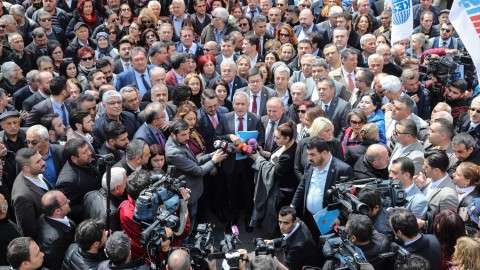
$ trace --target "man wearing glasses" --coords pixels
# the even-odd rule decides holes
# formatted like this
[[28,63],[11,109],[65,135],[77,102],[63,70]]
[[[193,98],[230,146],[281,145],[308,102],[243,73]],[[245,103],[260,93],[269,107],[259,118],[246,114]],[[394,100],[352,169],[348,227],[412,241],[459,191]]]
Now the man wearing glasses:
[[454,49],[459,50],[463,49],[463,44],[459,38],[453,37],[454,32],[453,25],[450,23],[442,23],[440,27],[440,36],[438,37],[431,38],[429,41],[431,45],[431,48],[437,48]]
[[396,123],[394,133],[397,139],[397,143],[395,147],[392,152],[390,162],[389,168],[391,167],[394,160],[401,157],[407,157],[413,161],[415,169],[415,174],[418,174],[421,170],[423,165],[424,155],[424,150],[423,146],[421,142],[417,140],[417,134],[418,130],[414,121],[410,119],[404,119]]
[[458,133],[465,132],[469,134],[473,137],[478,140],[480,137],[480,96],[476,96],[472,101],[469,109],[468,114],[466,114],[461,118],[460,119],[460,124],[457,130]]

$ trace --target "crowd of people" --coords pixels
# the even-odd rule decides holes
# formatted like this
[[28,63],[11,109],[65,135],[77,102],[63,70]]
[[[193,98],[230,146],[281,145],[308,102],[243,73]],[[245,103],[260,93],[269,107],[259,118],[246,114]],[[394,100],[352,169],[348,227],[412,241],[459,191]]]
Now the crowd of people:
[[[182,247],[195,236],[197,224],[218,220],[226,233],[261,231],[266,242],[285,256],[249,256],[242,251],[240,269],[301,269],[305,266],[333,269],[338,265],[325,252],[324,233],[317,222],[333,202],[329,189],[343,181],[371,178],[395,180],[406,194],[406,203],[400,207],[387,207],[378,189],[364,188],[355,196],[368,207],[368,214],[354,213],[336,221],[345,227],[346,237],[361,251],[373,269],[480,270],[480,96],[473,66],[465,63],[463,70],[439,74],[439,64],[465,53],[463,43],[449,20],[451,0],[413,0],[414,29],[411,38],[391,44],[392,4],[370,0],[151,0],[7,0],[0,1],[0,171],[0,264],[16,269],[150,269],[153,262],[161,269],[191,269],[191,254]],[[178,202],[173,211],[180,223],[175,228],[165,227],[154,254],[140,239],[145,226],[136,217],[138,199],[158,175],[164,175],[172,165],[171,176],[183,179],[187,185],[178,189]],[[403,263],[379,255],[390,252],[394,241],[411,254]],[[246,135],[255,137],[254,151],[239,152]],[[219,268],[209,260],[209,269]]]

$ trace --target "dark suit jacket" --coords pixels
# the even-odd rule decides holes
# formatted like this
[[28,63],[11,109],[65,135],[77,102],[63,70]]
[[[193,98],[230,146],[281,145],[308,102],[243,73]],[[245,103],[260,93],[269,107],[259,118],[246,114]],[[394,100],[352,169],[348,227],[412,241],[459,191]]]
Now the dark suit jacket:
[[[260,96],[260,104],[257,104],[257,111],[259,116],[261,117],[267,114],[266,106],[267,100],[274,96],[276,96],[276,92],[272,89],[268,88],[264,86],[261,91],[258,95]],[[250,97],[251,94],[249,86],[238,89],[238,91],[242,91],[246,93]]]
[[[299,36],[302,30],[303,29],[301,25],[298,25],[293,28],[294,32],[297,37]],[[313,24],[313,27],[311,32],[320,32],[320,30],[317,25]]]
[[125,71],[121,61],[119,57],[118,57],[114,59],[114,69],[113,73],[118,74],[123,73],[121,72]]
[[480,138],[480,125],[477,125],[474,129],[469,131],[470,123],[471,123],[469,115],[467,113],[460,117],[460,118],[458,122],[457,133],[465,132],[469,134],[476,139],[477,139],[477,143]]
[[[215,64],[216,62],[215,68],[216,72],[220,74],[220,66],[223,60],[223,56],[220,52],[215,58]],[[234,53],[233,56],[233,60],[236,61],[238,57],[238,55]]]
[[163,142],[158,139],[155,135],[150,129],[147,123],[143,123],[138,129],[135,134],[133,138],[136,139],[140,139],[144,141],[149,145],[158,144],[162,145],[162,147],[164,147],[167,140],[167,139],[161,130],[159,131],[161,135],[162,137],[163,135]]
[[59,174],[64,165],[66,161],[65,157],[64,156],[64,146],[57,144],[50,144],[49,147],[50,147],[51,155],[52,155],[55,167],[55,171],[57,172],[57,176]]
[[291,233],[287,239],[282,238],[274,239],[274,246],[279,247],[284,246],[285,250],[285,262],[288,269],[293,270],[301,270],[303,266],[313,266],[318,265],[321,256],[311,233],[305,223],[299,220],[299,225],[294,232]]
[[233,96],[238,89],[245,87],[249,84],[243,79],[237,75],[234,79],[233,82],[232,89],[230,89],[230,84],[228,84],[229,89],[226,90],[228,90],[228,94],[227,98],[231,101],[233,101]]
[[[334,123],[334,136],[338,138],[341,132],[347,125],[347,115],[351,110],[351,104],[338,97],[334,97],[331,102],[326,113],[326,117],[331,120],[332,123]],[[321,100],[319,105],[323,107]]]
[[[310,184],[313,171],[313,166],[310,164],[307,168],[303,178],[300,182],[295,193],[292,203],[293,206],[296,210],[298,215],[303,218],[314,236],[319,236],[319,231],[313,219],[313,214],[308,211],[306,207],[307,200],[307,196],[309,191]],[[326,179],[323,201],[323,207],[326,207],[328,204],[327,196],[325,196],[326,191],[338,181],[342,177],[346,177],[349,179],[353,179],[353,171],[351,167],[347,164],[340,160],[332,156],[332,160],[328,172]]]
[[17,90],[13,95],[13,100],[15,107],[16,110],[19,111],[23,109],[23,107],[22,106],[24,101],[33,94],[30,90],[30,86],[28,85],[27,85]]
[[[132,68],[117,75],[116,80],[116,84],[115,86],[118,92],[121,88],[125,86],[132,85],[139,89],[133,68]],[[147,71],[149,75],[150,73],[150,68],[151,67],[147,66]]]
[[279,188],[291,189],[295,191],[297,187],[299,182],[295,176],[294,165],[295,155],[297,144],[295,143],[279,156],[278,162],[275,167],[274,176],[275,182],[278,183]]
[[23,236],[28,236],[34,238],[37,236],[37,224],[36,222],[38,218],[42,213],[41,197],[46,193],[46,191],[35,185],[29,180],[24,177],[23,173],[19,173],[15,180],[12,191],[12,203],[16,218],[17,223],[19,226]]
[[[229,140],[228,135],[231,134],[236,134],[235,129],[236,125],[235,120],[235,112],[226,113],[222,119],[221,127],[216,130],[218,136],[225,140]],[[264,130],[260,120],[253,114],[248,112],[246,115],[247,119],[247,126],[245,130],[249,131],[253,131],[255,130],[259,132],[257,140],[259,142],[264,142]],[[232,155],[222,162],[222,167],[226,173],[233,173],[233,168],[235,164],[235,155]]]
[[37,104],[46,99],[47,98],[43,97],[38,91],[23,101],[22,108],[26,111],[31,111],[32,108]]
[[[194,55],[194,57],[197,58],[203,54],[203,49],[200,43],[193,43],[197,45]],[[186,52],[184,53],[188,52],[183,50],[183,45],[180,40],[176,45],[176,51],[179,52]]]
[[[261,121],[264,129],[266,133],[269,124],[269,120],[268,115],[265,115],[261,117]],[[286,112],[284,112],[282,116],[278,122],[277,127],[282,124],[287,122],[290,120]],[[271,152],[274,152],[277,148],[278,147],[272,137],[272,145]],[[268,134],[266,134],[265,134],[265,141],[261,143],[264,145],[266,144]]]
[[441,269],[441,260],[439,259],[441,256],[441,247],[439,242],[435,235],[429,234],[422,234],[421,238],[414,242],[403,247],[412,254],[420,255],[430,262],[430,269]]
[[197,126],[197,130],[201,135],[204,139],[206,148],[206,152],[209,153],[214,151],[213,144],[217,137],[217,130],[223,130],[222,124],[226,123],[223,118],[224,118],[224,114],[218,111],[217,110],[217,114],[218,123],[216,129],[214,129],[209,117],[203,108],[200,108],[197,112],[198,117]]
[[50,98],[46,98],[48,99],[45,99],[39,103],[33,106],[25,122],[25,126],[29,127],[38,124],[40,124],[40,120],[43,115],[54,113],[53,107],[52,106],[52,102]]
[[41,249],[45,254],[44,266],[48,267],[50,269],[61,269],[64,255],[69,245],[74,241],[75,227],[74,223],[70,220],[70,227],[58,221],[49,218],[42,215],[38,221],[38,236],[36,240]]

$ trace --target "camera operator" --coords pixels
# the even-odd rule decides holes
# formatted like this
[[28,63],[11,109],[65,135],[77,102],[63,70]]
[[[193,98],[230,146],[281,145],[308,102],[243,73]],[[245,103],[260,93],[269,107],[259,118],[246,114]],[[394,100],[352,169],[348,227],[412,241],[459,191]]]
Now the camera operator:
[[407,157],[402,157],[395,159],[389,169],[390,173],[389,175],[391,179],[399,181],[405,191],[406,198],[407,202],[404,207],[410,211],[418,218],[424,218],[427,211],[427,201],[425,196],[422,192],[416,185],[413,180],[414,172],[414,165],[412,161]]
[[[123,230],[131,239],[131,251],[132,261],[141,258],[146,258],[146,248],[141,245],[140,238],[142,230],[141,225],[134,220],[134,214],[136,205],[136,201],[142,191],[148,187],[150,183],[150,172],[143,170],[133,172],[128,178],[126,189],[129,198],[120,204],[119,210],[120,224]],[[161,247],[161,251],[158,258],[154,258],[160,261],[166,258],[168,250],[170,249],[170,245],[177,245],[189,234],[189,224],[187,220],[182,234],[177,236],[173,239],[174,243],[172,244],[172,239],[173,233],[171,229],[167,227],[165,229],[166,233],[166,237],[162,238]],[[182,194],[183,200],[181,200],[181,204],[186,204],[185,200],[188,200],[188,193],[184,190],[182,190]],[[179,214],[184,216],[188,215],[188,210],[183,211]],[[185,207],[180,206],[183,210]]]
[[296,212],[294,208],[290,206],[285,206],[280,209],[278,216],[278,224],[283,237],[264,241],[268,244],[272,244],[276,248],[283,248],[285,252],[285,263],[290,270],[300,270],[304,266],[316,266],[320,265],[321,254],[319,253],[310,231],[303,221],[297,219]]
[[109,260],[104,261],[100,263],[97,269],[100,270],[112,270],[116,269],[135,270],[145,270],[150,269],[143,260],[132,261],[130,256],[131,252],[130,240],[127,235],[123,232],[117,231],[112,234],[107,240],[105,246],[105,252]]
[[203,192],[203,176],[211,172],[215,167],[218,164],[226,158],[227,154],[219,150],[213,153],[204,155],[197,159],[186,143],[189,140],[190,132],[188,125],[184,120],[176,120],[171,127],[171,134],[166,144],[166,157],[167,163],[176,167],[176,176],[185,176],[188,188],[191,190],[191,195],[189,201],[189,210],[191,217],[192,224],[195,224],[195,220],[197,212],[198,201]]
[[388,218],[389,214],[383,206],[380,194],[376,191],[369,188],[365,188],[360,191],[358,195],[358,199],[363,203],[367,205],[369,209],[368,214],[369,218],[373,221],[373,227],[379,232],[385,235],[390,236],[392,233],[392,231],[388,224]]
[[387,237],[374,229],[372,222],[368,216],[357,214],[351,214],[346,225],[346,229],[349,239],[353,244],[361,249],[367,260],[374,268],[379,270],[384,269],[393,269],[393,264],[391,260],[379,258],[380,254],[388,252],[390,248],[390,243]]
[[414,214],[405,209],[396,209],[392,214],[390,218],[390,223],[394,232],[395,238],[401,241],[401,245],[410,253],[420,255],[429,261],[431,269],[440,269],[441,247],[439,242],[435,235],[429,234],[421,234],[418,227],[417,220]]

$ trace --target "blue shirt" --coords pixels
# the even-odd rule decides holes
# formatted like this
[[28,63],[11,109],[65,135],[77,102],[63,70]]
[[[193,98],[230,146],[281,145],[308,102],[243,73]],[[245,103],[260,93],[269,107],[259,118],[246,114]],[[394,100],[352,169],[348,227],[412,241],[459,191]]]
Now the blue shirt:
[[[69,122],[69,115],[68,111],[65,106],[64,103],[60,103],[51,98],[52,108],[55,114],[56,112],[62,120],[63,123],[67,123],[66,127],[68,126]],[[66,119],[63,119],[63,113],[65,113]],[[63,105],[63,109],[62,111],[62,107]]]
[[49,149],[48,153],[45,157],[41,158],[45,161],[45,171],[43,172],[43,176],[45,180],[47,180],[50,185],[54,187],[56,184],[57,179],[58,175],[55,168],[55,164],[52,156],[51,153],[50,149]]
[[315,214],[323,208],[323,201],[325,189],[326,181],[328,173],[329,168],[331,164],[333,156],[330,159],[326,166],[322,168],[314,167],[313,170],[311,179],[310,184],[307,195],[307,200],[306,207],[313,216]]
[[184,17],[178,17],[174,16],[172,21],[173,21],[174,30],[176,35],[176,36],[180,37],[180,34],[182,26],[184,19]]
[[224,34],[224,29],[223,29],[220,31],[216,29],[214,29],[215,41],[218,44],[220,44],[222,40],[223,32]]
[[[143,96],[147,91],[147,89],[145,87],[141,76],[142,74],[135,70],[134,71],[135,77],[140,94],[143,98]],[[149,83],[150,81],[149,75],[147,69],[146,69],[143,74],[146,82]]]

